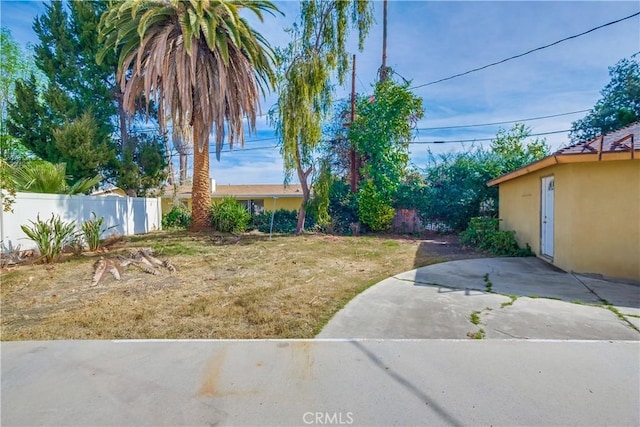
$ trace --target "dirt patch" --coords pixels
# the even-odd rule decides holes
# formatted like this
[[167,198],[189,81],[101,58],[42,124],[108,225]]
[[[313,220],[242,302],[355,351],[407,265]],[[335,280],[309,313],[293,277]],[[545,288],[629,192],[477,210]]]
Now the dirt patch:
[[290,236],[275,236],[271,239],[264,235],[223,236],[204,233],[159,232],[124,240],[114,245],[103,257],[113,257],[141,247],[150,247],[160,259],[170,261],[178,271],[152,275],[128,267],[119,282],[109,275],[98,286],[90,287],[96,256],[77,256],[53,265],[34,264],[14,266],[0,276],[2,340],[176,338],[312,338],[340,308],[361,291],[387,277],[417,267],[444,261],[486,256],[460,247],[455,236],[430,235],[421,237],[379,236],[343,237],[322,235]]

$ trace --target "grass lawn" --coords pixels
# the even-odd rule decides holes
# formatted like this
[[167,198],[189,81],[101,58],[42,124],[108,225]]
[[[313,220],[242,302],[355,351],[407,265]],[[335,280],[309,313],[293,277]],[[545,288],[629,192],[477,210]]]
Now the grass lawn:
[[[360,292],[387,277],[417,267],[450,260],[484,256],[476,252],[458,247],[456,236],[434,236],[418,238],[391,236],[344,237],[317,235],[268,237],[260,234],[221,237],[205,233],[170,232],[164,231],[129,238],[113,244],[105,254],[76,256],[55,264],[20,264],[1,274],[1,340],[192,338],[312,338],[339,309]],[[98,257],[112,258],[142,247],[152,248],[158,258],[169,261],[178,269],[173,274],[165,269],[161,275],[150,275],[130,265],[119,282],[110,276],[94,287],[90,286]]]

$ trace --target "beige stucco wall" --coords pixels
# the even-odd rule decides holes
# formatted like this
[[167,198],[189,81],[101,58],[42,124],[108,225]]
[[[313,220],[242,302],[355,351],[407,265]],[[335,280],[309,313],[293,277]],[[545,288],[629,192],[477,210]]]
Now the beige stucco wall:
[[275,210],[285,209],[286,210],[299,210],[302,203],[302,197],[279,197],[275,201],[271,198],[264,199],[264,205],[265,211],[273,211],[275,205]]
[[601,274],[606,276],[640,280],[640,159],[630,160],[562,164],[549,167],[500,184],[500,209],[501,228],[515,230],[518,243],[524,246],[527,242],[536,254],[540,254],[540,215],[541,177],[553,175],[555,179],[554,259],[549,261],[566,271]]

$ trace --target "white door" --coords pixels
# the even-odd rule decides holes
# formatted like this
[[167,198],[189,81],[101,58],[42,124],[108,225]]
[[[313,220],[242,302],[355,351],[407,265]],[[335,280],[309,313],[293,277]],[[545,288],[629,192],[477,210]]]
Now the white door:
[[541,254],[550,257],[554,257],[554,176],[542,177],[541,208]]

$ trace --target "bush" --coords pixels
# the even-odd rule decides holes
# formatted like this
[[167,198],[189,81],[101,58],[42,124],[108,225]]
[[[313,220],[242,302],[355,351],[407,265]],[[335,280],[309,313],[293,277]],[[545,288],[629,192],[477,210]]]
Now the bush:
[[181,204],[172,207],[168,213],[163,216],[162,220],[162,224],[163,228],[168,229],[186,229],[190,226],[191,222],[191,214],[187,207]]
[[[273,233],[294,234],[296,229],[298,216],[298,211],[294,210],[279,209],[273,215]],[[254,215],[251,221],[251,227],[265,233],[270,233],[271,226],[272,212],[267,211],[257,215]],[[315,216],[308,211],[305,218],[305,229],[311,229],[315,228],[316,224]]]
[[58,260],[64,247],[74,241],[77,235],[77,231],[73,222],[63,222],[59,216],[52,215],[51,219],[45,221],[41,221],[38,214],[36,222],[30,221],[33,225],[32,227],[22,224],[21,228],[28,238],[34,241],[38,247],[40,254],[44,259],[47,264]]
[[220,200],[217,200],[212,203],[209,210],[209,217],[211,224],[215,230],[222,232],[241,233],[246,230],[251,217],[248,211],[233,197],[225,197]]
[[330,232],[337,234],[349,234],[351,231],[351,223],[358,223],[358,204],[356,194],[350,192],[350,185],[340,180],[334,180],[330,187],[329,196],[329,208],[330,222],[327,228]]
[[470,221],[466,230],[460,233],[460,240],[462,244],[467,245],[474,246],[481,250],[485,250],[497,255],[516,256],[534,256],[529,245],[524,248],[520,248],[515,238],[515,231],[511,230],[499,230],[499,219],[486,217],[473,217]]
[[358,195],[358,217],[362,223],[369,227],[373,231],[384,231],[390,228],[395,214],[394,208],[384,200],[384,199],[376,190],[372,183],[368,182],[360,188]]

